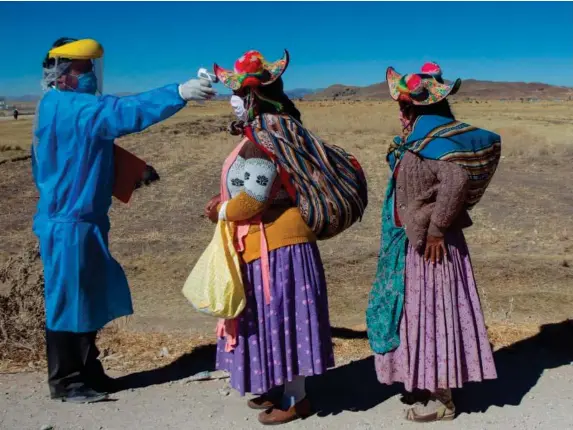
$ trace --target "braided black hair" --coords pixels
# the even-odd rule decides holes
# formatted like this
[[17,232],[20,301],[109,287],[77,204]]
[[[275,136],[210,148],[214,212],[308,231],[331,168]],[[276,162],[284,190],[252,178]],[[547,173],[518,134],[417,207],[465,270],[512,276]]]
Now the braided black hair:
[[433,104],[427,105],[415,105],[411,103],[405,102],[400,101],[400,108],[404,113],[406,117],[412,120],[420,116],[427,115],[435,115],[445,117],[450,119],[455,120],[455,116],[447,99],[444,99],[439,102]]
[[[256,98],[256,109],[258,115],[265,113],[284,113],[290,115],[298,121],[302,123],[301,113],[300,112],[284,91],[284,84],[282,78],[279,78],[271,84],[266,86],[262,86],[257,89],[258,93],[264,98]],[[264,99],[268,99],[281,105],[281,109],[277,108],[275,105],[264,100]]]

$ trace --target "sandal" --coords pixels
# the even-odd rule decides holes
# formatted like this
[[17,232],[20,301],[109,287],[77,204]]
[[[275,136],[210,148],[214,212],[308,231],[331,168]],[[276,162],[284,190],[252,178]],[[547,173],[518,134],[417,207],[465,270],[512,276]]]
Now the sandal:
[[412,406],[418,403],[426,403],[430,400],[431,394],[428,390],[420,390],[416,389],[411,392],[404,392],[400,400],[402,403],[407,405]]
[[408,421],[424,423],[439,421],[452,421],[455,417],[455,406],[452,399],[450,390],[439,390],[438,392],[432,395],[429,401],[420,404],[425,409],[434,409],[434,404],[436,409],[429,413],[422,412],[418,412],[416,406],[413,407],[407,410],[406,417]]

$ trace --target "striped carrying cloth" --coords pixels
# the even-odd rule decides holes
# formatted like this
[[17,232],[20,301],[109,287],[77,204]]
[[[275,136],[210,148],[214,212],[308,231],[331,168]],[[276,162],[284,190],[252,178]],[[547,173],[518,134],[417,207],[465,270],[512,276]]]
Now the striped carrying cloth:
[[246,136],[263,150],[276,164],[284,186],[299,209],[303,218],[319,240],[328,239],[344,231],[362,217],[368,202],[367,193],[367,182],[361,166],[353,156],[339,147],[327,144],[303,127],[302,124],[289,115],[261,114],[245,130]]
[[389,162],[399,158],[404,151],[410,151],[424,158],[453,162],[464,168],[467,172],[470,180],[466,203],[468,209],[473,208],[480,200],[484,194],[499,164],[501,153],[501,137],[495,133],[461,122],[435,115],[425,115],[417,118],[405,143],[399,137],[395,139],[389,155]]

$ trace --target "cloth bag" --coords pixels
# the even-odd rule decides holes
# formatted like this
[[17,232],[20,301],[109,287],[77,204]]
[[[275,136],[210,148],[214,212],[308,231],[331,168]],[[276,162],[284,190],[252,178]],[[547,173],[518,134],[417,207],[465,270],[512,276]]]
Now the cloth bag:
[[182,290],[183,294],[198,311],[224,319],[233,319],[239,316],[246,304],[246,298],[243,284],[239,257],[233,243],[234,231],[234,223],[219,220],[213,238],[195,265],[188,277]]

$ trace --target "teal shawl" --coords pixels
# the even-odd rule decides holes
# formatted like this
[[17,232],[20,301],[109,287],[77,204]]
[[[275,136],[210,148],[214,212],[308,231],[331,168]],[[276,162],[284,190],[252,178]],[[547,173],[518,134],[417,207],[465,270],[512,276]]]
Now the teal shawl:
[[382,209],[382,230],[379,257],[376,276],[370,293],[368,307],[366,312],[367,330],[371,348],[377,354],[384,354],[397,348],[400,344],[399,327],[403,309],[405,281],[404,275],[407,245],[407,237],[404,229],[397,226],[394,218],[395,184],[394,170],[406,151],[410,151],[423,158],[454,162],[461,166],[467,171],[469,179],[469,188],[466,204],[468,209],[474,206],[483,195],[498,165],[501,152],[501,140],[498,134],[440,116],[426,115],[418,118],[415,122],[411,132],[405,141],[399,137],[395,137],[387,158],[391,172]]

